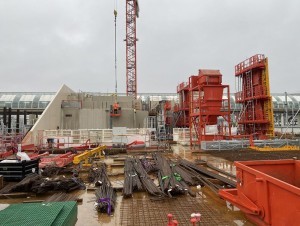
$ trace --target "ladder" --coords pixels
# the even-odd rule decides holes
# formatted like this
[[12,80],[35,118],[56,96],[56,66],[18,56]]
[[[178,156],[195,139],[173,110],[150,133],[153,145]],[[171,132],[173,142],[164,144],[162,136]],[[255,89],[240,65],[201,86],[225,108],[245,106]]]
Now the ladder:
[[248,98],[253,96],[253,92],[251,91],[253,91],[252,82],[252,71],[250,70],[251,71],[247,71],[245,76],[245,80],[246,96]]
[[166,149],[167,147],[167,137],[166,130],[164,125],[158,125],[157,135],[158,145],[158,149]]

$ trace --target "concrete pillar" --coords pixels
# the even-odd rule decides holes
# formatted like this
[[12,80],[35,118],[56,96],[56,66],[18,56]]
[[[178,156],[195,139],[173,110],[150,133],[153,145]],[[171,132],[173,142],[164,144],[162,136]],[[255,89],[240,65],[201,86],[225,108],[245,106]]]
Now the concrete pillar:
[[20,122],[19,118],[20,120],[20,114],[19,109],[17,109],[16,118],[16,133],[19,133],[19,129],[20,127],[19,126]]
[[11,131],[12,126],[11,121],[11,117],[12,111],[11,113],[11,108],[9,108],[8,113],[8,127],[7,125],[8,129],[8,133],[12,132]]
[[27,125],[27,113],[25,109],[24,112],[24,125]]
[[7,123],[7,112],[6,107],[4,107],[3,112],[3,123],[6,127]]

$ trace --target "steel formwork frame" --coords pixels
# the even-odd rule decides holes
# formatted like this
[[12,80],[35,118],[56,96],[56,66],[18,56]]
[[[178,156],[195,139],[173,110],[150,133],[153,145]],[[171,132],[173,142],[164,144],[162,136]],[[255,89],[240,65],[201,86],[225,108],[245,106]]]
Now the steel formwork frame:
[[238,132],[242,135],[254,135],[260,139],[266,139],[274,136],[274,132],[273,105],[270,93],[268,63],[268,59],[262,54],[258,54],[249,58],[235,66],[235,76],[237,80],[237,93],[235,94],[236,102],[241,104],[242,108],[238,120],[239,127]]
[[[218,70],[199,70],[199,76],[191,76],[189,79],[189,87],[190,99],[189,104],[190,108],[189,115],[190,141],[190,145],[200,145],[202,141],[207,141],[224,139],[227,137],[229,140],[231,137],[231,125],[230,92],[229,85],[222,85],[221,80],[222,76]],[[208,134],[206,130],[206,126],[213,125],[217,125],[219,116],[223,118],[228,124],[224,126],[218,124],[218,130],[217,134]]]
[[181,82],[177,87],[177,91],[179,102],[174,108],[174,112],[176,115],[177,116],[176,127],[187,128],[189,127],[189,96],[190,98],[189,89],[189,83],[187,82]]
[[127,96],[133,96],[136,100],[137,96],[137,60],[136,53],[137,55],[136,46],[136,40],[137,42],[136,33],[136,19],[138,16],[138,4],[137,0],[126,0],[126,55],[126,92]]

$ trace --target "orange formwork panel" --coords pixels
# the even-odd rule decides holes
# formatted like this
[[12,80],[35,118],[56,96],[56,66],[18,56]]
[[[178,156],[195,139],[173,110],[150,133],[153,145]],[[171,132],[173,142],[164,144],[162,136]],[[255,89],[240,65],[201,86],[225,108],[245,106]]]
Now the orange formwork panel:
[[239,134],[246,135],[256,134],[259,139],[266,139],[274,136],[273,107],[270,92],[268,65],[268,59],[262,54],[257,54],[236,65],[235,68],[235,73],[237,88],[237,93],[235,94],[236,102],[241,104],[242,108],[238,120],[239,127],[238,130]]
[[[200,69],[198,75],[199,76],[191,76],[189,79],[189,95],[190,93],[189,102],[189,108],[190,106],[189,115],[190,141],[191,146],[192,144],[200,145],[202,141],[208,141],[213,140],[217,137],[221,139],[226,136],[231,138],[231,129],[230,106],[230,93],[228,85],[222,85],[222,75],[219,70],[204,69]],[[210,126],[218,126],[218,132],[208,132]],[[221,130],[222,125],[218,124],[218,118],[223,118],[225,121],[224,126]]]
[[300,160],[269,160],[265,161],[255,161],[235,162],[236,169],[237,187],[236,189],[224,189],[219,191],[219,195],[224,199],[236,206],[244,212],[249,219],[258,225],[263,226],[279,226],[286,225],[293,226],[300,225]]
[[77,155],[72,153],[72,152],[67,152],[67,153],[54,156],[52,156],[41,158],[39,165],[40,168],[44,168],[48,165],[52,165],[60,167],[63,167],[73,162],[74,156]]
[[179,103],[174,106],[174,111],[175,115],[174,120],[176,127],[185,127],[185,128],[189,127],[189,83],[187,82],[181,82],[177,87],[177,91]]

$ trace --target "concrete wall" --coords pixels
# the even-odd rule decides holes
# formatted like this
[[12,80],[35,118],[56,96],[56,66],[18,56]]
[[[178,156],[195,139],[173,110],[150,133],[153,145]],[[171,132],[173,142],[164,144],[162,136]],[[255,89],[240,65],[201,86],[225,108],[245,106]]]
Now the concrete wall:
[[63,110],[62,108],[62,112],[61,119],[62,117],[61,125],[60,129],[68,129],[75,130],[79,128],[79,115],[80,109],[76,108],[64,108]]
[[61,129],[70,129],[74,130],[81,129],[106,129],[114,127],[140,128],[144,128],[144,120],[148,115],[148,111],[142,111],[138,110],[134,111],[134,109],[130,108],[125,109],[123,108],[121,112],[121,116],[111,118],[110,113],[108,109],[75,109],[69,108],[62,110],[62,125]]
[[[77,94],[73,94],[68,97],[68,100],[79,101],[82,103],[82,108],[86,108],[93,109],[98,108],[105,109],[109,109],[111,105],[115,102],[115,97],[113,96],[93,96],[89,94],[83,93],[75,93]],[[117,101],[119,104],[121,108],[133,108],[133,106],[141,106],[141,100],[134,100],[133,97],[123,96],[119,96],[121,97],[117,97]]]
[[142,128],[143,128],[144,124],[144,118],[146,118],[149,112],[138,110],[134,110],[134,107],[141,107],[141,100],[134,100],[133,97],[122,96],[117,98],[117,100],[121,108],[121,116],[112,118],[110,116],[110,109],[111,105],[115,102],[115,96],[94,96],[89,94],[83,93],[77,93],[69,96],[68,99],[70,101],[81,102],[81,108],[73,108],[67,107],[62,109],[62,129],[106,129],[114,127]]
[[104,129],[109,128],[109,112],[104,110],[105,109],[82,109],[80,110],[79,119],[79,129]]
[[42,136],[38,131],[47,130],[56,130],[58,126],[61,129],[68,129],[72,130],[85,129],[108,129],[114,127],[143,128],[144,124],[144,120],[148,115],[148,111],[135,110],[134,107],[141,106],[141,100],[136,101],[131,97],[123,96],[118,98],[118,102],[121,107],[121,117],[110,118],[110,108],[115,100],[114,96],[94,96],[84,93],[76,93],[66,86],[64,84],[57,93],[51,102],[44,111],[31,130],[23,140],[22,145],[31,144],[37,144]]
[[22,143],[23,145],[37,143],[38,136],[38,132],[39,130],[52,129],[56,129],[61,126],[61,106],[62,100],[66,100],[69,95],[74,92],[74,91],[65,85],[62,85],[62,86],[56,94],[52,101],[50,102],[30,131],[28,132],[26,136],[23,140]]

